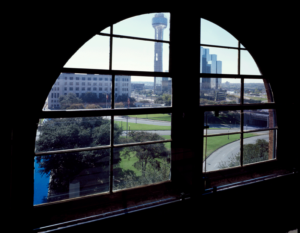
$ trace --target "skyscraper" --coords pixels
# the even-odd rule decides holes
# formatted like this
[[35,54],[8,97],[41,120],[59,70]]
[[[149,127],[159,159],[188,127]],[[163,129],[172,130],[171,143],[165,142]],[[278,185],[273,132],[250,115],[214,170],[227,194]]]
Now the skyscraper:
[[[203,98],[217,101],[226,99],[226,90],[221,90],[221,86],[222,80],[223,79],[215,77],[217,78],[200,78],[200,98]],[[222,72],[222,61],[218,61],[217,59],[217,55],[215,54],[209,54],[209,49],[204,48],[200,46],[200,57],[201,55],[200,64],[200,72],[203,73],[221,74]]]
[[[203,73],[212,73],[221,74],[222,72],[222,61],[217,61],[217,55],[215,54],[209,54],[209,49],[204,48],[200,46],[200,57],[201,55],[200,64],[200,72]],[[200,88],[203,89],[220,89],[221,83],[221,78],[200,78]]]
[[[164,17],[164,14],[160,13],[157,13],[152,19],[152,25],[155,30],[155,39],[158,40],[163,40],[163,31],[167,26],[167,18]],[[155,42],[154,55],[154,71],[157,72],[162,72],[163,70],[162,56],[163,52],[163,44],[159,42]],[[161,92],[163,86],[167,86],[168,80],[168,78],[158,78],[154,77],[154,93],[156,93],[158,88],[156,87],[160,86]]]

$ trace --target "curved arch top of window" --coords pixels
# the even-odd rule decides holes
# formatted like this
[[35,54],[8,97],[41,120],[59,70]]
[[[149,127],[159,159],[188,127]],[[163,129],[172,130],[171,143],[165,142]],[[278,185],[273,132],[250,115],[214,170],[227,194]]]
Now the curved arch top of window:
[[145,14],[129,18],[121,21],[113,25],[113,34],[128,36],[160,40],[169,41],[170,36],[170,13],[163,12],[165,13],[157,13]]
[[209,21],[202,18],[200,20],[201,33],[200,36],[201,36],[200,41],[201,44],[207,44],[221,46],[236,47],[237,49],[238,45],[238,40],[228,32],[219,26]]
[[101,31],[99,32],[101,33],[105,33],[110,34],[110,27],[111,26],[107,27]]
[[246,50],[242,50],[240,51],[241,59],[241,68],[240,73],[246,75],[261,75],[261,74],[257,65],[250,53]]
[[109,67],[109,38],[110,37],[106,36],[95,35],[82,46],[76,52],[67,62],[64,66],[64,68],[76,68],[97,69],[108,69]]

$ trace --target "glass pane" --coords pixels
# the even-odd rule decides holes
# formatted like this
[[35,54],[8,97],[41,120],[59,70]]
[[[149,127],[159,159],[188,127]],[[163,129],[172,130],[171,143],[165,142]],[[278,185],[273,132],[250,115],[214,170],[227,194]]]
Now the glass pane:
[[48,155],[38,156],[35,157],[34,168],[34,205],[83,196],[99,193],[108,192],[109,190],[109,167],[110,149],[104,149],[102,150],[97,150]]
[[202,47],[201,45],[200,50],[200,73],[206,73],[227,74],[237,74],[238,66],[238,50],[234,49],[226,49],[210,47]]
[[[45,102],[43,109],[44,111],[59,110],[86,109],[90,109],[111,108],[111,82],[112,75],[101,75],[65,73],[61,73],[52,87]],[[124,91],[124,93],[128,93],[128,91]]]
[[[244,82],[244,104],[261,103],[267,103],[274,102],[271,94],[270,87],[268,83],[265,84],[263,79],[245,79]],[[237,101],[240,102],[240,100]]]
[[161,43],[145,41],[128,39],[120,38],[113,38],[113,57],[112,68],[116,70],[123,70],[146,71],[167,72],[169,69],[169,43]]
[[171,176],[170,167],[171,169],[170,159],[171,157],[170,142],[166,143],[160,143],[136,146],[128,147],[114,148],[114,177],[113,190],[117,190],[141,186],[160,182],[170,180]]
[[99,32],[102,33],[106,33],[110,34],[110,26],[106,28]]
[[104,36],[96,35],[88,41],[80,48],[76,51],[76,52],[68,61],[64,66],[64,67],[69,68],[77,68],[100,69],[108,69],[109,67],[109,38],[108,36]]
[[244,50],[241,50],[241,63],[240,72],[241,74],[254,75],[261,75],[261,74],[256,63],[253,58],[248,51]]
[[233,134],[229,135],[216,136],[208,137],[204,137],[203,156],[203,171],[211,171],[223,169],[227,168],[232,167],[240,166],[240,134]]
[[156,108],[161,107],[172,106],[172,79],[165,77],[156,77],[126,76],[115,76],[115,108]]
[[237,39],[225,30],[219,26],[207,20],[201,18],[200,20],[201,24],[201,38],[200,43],[203,44],[207,44],[223,46],[238,47],[238,43]]
[[115,130],[114,133],[115,137],[114,142],[116,144],[121,144],[138,142],[155,141],[166,140],[171,139],[171,114],[147,114],[143,115],[114,116],[114,123],[124,131],[119,132]]
[[145,38],[150,39],[155,39],[169,41],[170,23],[170,13],[154,13],[150,14],[145,14],[129,18],[119,22],[113,25],[113,33],[115,34],[129,36]]
[[204,78],[200,78],[200,91],[199,89],[200,97],[199,95],[200,101],[200,105],[218,105],[235,104],[239,104],[241,85],[241,81],[240,79],[226,78],[206,78],[202,77]]
[[67,118],[53,118],[43,119],[42,123],[38,125],[35,146],[35,152],[42,152],[59,150],[81,148],[100,146],[110,145],[110,117],[106,116],[107,117],[89,117]]
[[247,138],[244,137],[248,134],[244,134],[243,149],[243,164],[248,164],[253,163],[274,159],[275,146],[274,145],[276,135],[276,131],[274,130],[268,130],[266,131],[262,131],[251,133],[255,136]]
[[241,44],[240,44],[240,48],[246,48]]
[[[206,111],[204,114],[204,126],[210,126],[207,130],[207,134],[220,134],[225,133],[240,132],[240,111],[236,110],[237,111],[231,111],[227,110],[229,111],[220,111],[217,117],[214,111]],[[206,130],[204,128],[204,134],[206,134]]]
[[254,110],[244,110],[244,114],[243,112],[244,118],[244,125],[243,129],[246,130],[252,130],[268,128],[272,128],[277,126],[276,123],[276,117],[275,110],[273,109],[258,109]]

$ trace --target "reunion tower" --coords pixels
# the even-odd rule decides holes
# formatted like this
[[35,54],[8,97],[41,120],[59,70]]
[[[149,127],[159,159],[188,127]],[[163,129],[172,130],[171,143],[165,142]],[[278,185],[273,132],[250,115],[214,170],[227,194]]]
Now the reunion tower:
[[[155,30],[155,39],[158,40],[163,40],[163,31],[167,26],[167,18],[165,18],[163,13],[157,13],[152,19],[152,25]],[[162,58],[163,48],[163,43],[157,42],[155,42],[154,57],[154,72],[162,72],[163,70]],[[156,77],[154,77],[154,93],[156,93]]]

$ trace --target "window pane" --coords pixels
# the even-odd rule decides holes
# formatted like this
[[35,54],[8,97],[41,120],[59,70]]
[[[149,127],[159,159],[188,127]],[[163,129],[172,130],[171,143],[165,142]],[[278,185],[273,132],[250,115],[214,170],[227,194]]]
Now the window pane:
[[35,152],[42,152],[59,150],[81,148],[100,146],[110,145],[110,117],[80,117],[76,118],[54,118],[42,119],[43,121],[39,125],[37,130],[35,146]]
[[240,44],[240,48],[246,48],[241,44]]
[[171,139],[171,114],[145,114],[147,115],[142,115],[114,116],[114,123],[123,130],[122,133],[115,130],[114,133],[115,137],[114,142],[116,144],[121,144],[139,142],[153,141],[157,141]]
[[[171,175],[170,170],[171,167],[170,164],[171,153],[170,148],[170,142],[168,143],[160,143],[137,146],[128,147],[114,148],[114,178],[113,189],[116,190],[141,186],[144,185],[156,183],[169,180]],[[120,155],[119,160],[117,159],[119,153]]]
[[218,105],[235,104],[239,104],[241,85],[241,81],[240,79],[216,78],[206,78],[202,77],[201,79],[200,77],[200,101],[200,105]]
[[[223,169],[227,168],[232,167],[240,166],[240,134],[233,134],[229,135],[216,136],[208,137],[204,137],[203,156],[203,171],[205,172]],[[205,162],[205,158],[207,158],[206,160]]]
[[200,43],[203,44],[207,44],[223,46],[238,47],[238,43],[237,39],[225,30],[219,26],[207,20],[201,18],[200,20],[201,24],[201,38]]
[[172,106],[172,79],[165,77],[156,77],[126,76],[116,76],[115,81],[115,108],[154,108],[161,107]]
[[[265,84],[263,79],[245,79],[244,82],[244,104],[263,103],[274,102],[272,97],[269,84],[266,82]],[[237,101],[240,102],[240,100]]]
[[102,36],[96,35],[88,41],[80,48],[76,52],[68,61],[64,66],[64,67],[69,68],[78,68],[101,69],[108,69],[109,67],[109,37],[107,36]]
[[102,33],[106,33],[110,34],[110,26],[106,28],[99,32]]
[[[44,104],[43,111],[60,110],[85,109],[90,109],[111,108],[111,81],[112,75],[105,75],[69,73],[61,73],[52,87]],[[68,80],[73,80],[73,77],[76,81],[76,83],[71,82]]]
[[120,38],[113,38],[113,57],[112,68],[116,70],[123,70],[146,71],[167,72],[169,68],[169,43],[160,43],[145,41],[136,40]]
[[164,40],[169,41],[170,19],[170,13],[157,13],[153,14],[145,14],[129,18],[119,22],[119,23],[114,24],[113,29],[113,33],[115,34],[129,36],[145,38],[152,39]]
[[34,205],[83,196],[99,193],[108,192],[109,190],[109,167],[110,149],[105,149],[101,150],[97,150],[47,155],[35,157],[34,168]]
[[[219,116],[215,116],[215,112],[213,111],[208,111],[204,113],[204,126],[210,126],[207,130],[207,134],[219,134],[236,132],[240,132],[240,111],[236,110],[237,111],[221,111],[219,112]],[[204,134],[206,134],[206,129],[204,129]]]
[[259,162],[273,159],[275,150],[274,144],[276,135],[276,131],[274,130],[269,130],[265,131],[261,131],[252,133],[256,136],[245,138],[246,133],[245,135],[244,133],[243,150],[243,164],[247,164]]
[[275,111],[274,109],[258,109],[254,110],[244,110],[244,114],[243,112],[244,118],[244,125],[243,129],[246,130],[252,130],[268,128],[272,128],[277,126],[275,116],[276,116]]
[[201,45],[200,50],[200,73],[207,73],[228,74],[237,74],[238,66],[238,50],[234,49],[226,49],[210,47],[202,47]]
[[248,51],[244,50],[241,50],[241,68],[240,72],[241,74],[254,75],[261,75],[261,74],[256,63],[253,58]]

